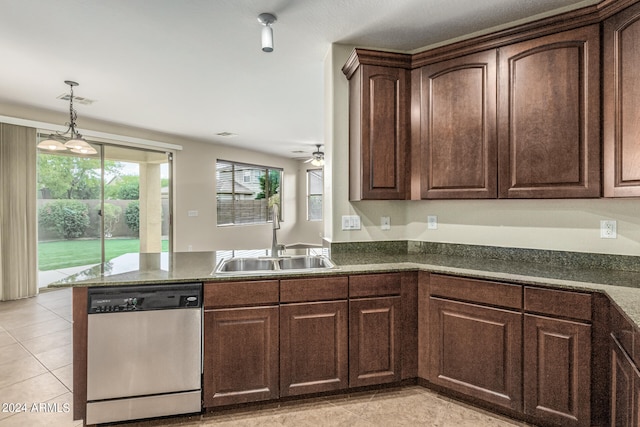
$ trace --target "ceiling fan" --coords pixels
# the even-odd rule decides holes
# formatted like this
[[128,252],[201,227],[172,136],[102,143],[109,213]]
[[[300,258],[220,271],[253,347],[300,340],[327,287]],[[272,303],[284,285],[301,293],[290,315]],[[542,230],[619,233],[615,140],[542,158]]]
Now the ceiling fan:
[[309,163],[309,162],[314,166],[323,166],[324,164],[324,152],[319,150],[321,146],[320,144],[316,144],[317,150],[312,153],[312,157],[305,161],[304,163]]

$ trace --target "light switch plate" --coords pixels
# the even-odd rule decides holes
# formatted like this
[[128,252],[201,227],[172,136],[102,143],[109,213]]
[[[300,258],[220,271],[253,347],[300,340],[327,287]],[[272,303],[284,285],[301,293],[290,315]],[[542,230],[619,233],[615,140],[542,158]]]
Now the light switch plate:
[[350,220],[350,216],[343,215],[341,219],[342,219],[342,230],[349,230],[350,228],[351,221]]
[[360,230],[361,228],[361,223],[360,216],[356,215],[343,215],[342,218],[342,230]]
[[191,217],[197,217],[199,213],[197,210],[189,210],[188,212],[188,216]]

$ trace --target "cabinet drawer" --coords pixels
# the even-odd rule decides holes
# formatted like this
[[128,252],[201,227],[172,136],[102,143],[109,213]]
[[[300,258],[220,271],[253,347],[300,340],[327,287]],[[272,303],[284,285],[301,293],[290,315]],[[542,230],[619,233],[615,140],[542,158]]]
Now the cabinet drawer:
[[280,301],[283,303],[320,301],[327,300],[346,299],[348,295],[348,277],[329,277],[301,279],[289,279],[280,281]]
[[430,295],[437,296],[493,305],[516,309],[521,309],[522,305],[522,287],[518,285],[514,285],[488,281],[432,274],[430,277]]
[[279,293],[278,280],[261,281],[218,282],[205,283],[204,288],[204,308],[215,307],[248,306],[255,305],[278,303]]
[[524,305],[525,311],[533,312],[555,316],[567,317],[580,320],[590,321],[592,317],[591,298],[590,294],[567,291],[529,287],[525,287],[524,294]]
[[383,296],[400,295],[401,289],[401,273],[392,273],[390,274],[377,274],[350,276],[349,279],[349,297],[353,298]]

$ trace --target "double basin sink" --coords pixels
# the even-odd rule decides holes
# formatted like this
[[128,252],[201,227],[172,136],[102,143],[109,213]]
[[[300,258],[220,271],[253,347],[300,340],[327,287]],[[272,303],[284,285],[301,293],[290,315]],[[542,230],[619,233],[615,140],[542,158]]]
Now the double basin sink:
[[282,273],[286,272],[293,273],[309,271],[309,272],[321,270],[336,269],[335,265],[328,257],[319,255],[304,255],[302,256],[297,256],[270,258],[233,258],[225,259],[219,262],[214,271],[215,274],[249,274]]

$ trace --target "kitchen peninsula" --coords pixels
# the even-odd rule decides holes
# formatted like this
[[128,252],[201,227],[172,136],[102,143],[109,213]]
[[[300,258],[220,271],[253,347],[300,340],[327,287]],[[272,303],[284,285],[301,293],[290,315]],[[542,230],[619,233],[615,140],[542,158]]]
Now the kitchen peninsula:
[[[399,241],[334,245],[331,256],[338,268],[314,273],[259,273],[247,275],[211,275],[221,256],[230,256],[228,251],[139,255],[138,261],[121,270],[117,262],[93,268],[55,286],[74,286],[74,416],[83,419],[86,400],[86,349],[87,289],[94,287],[203,282],[204,340],[203,411],[236,404],[357,389],[385,384],[417,383],[508,416],[543,425],[603,425],[633,414],[633,376],[621,376],[622,365],[633,375],[640,358],[640,309],[640,277],[636,257],[632,257]],[[231,363],[232,354],[213,344],[244,333],[242,342],[231,342],[227,347],[256,345],[263,352],[239,361],[257,364],[235,372],[216,371],[215,363]],[[253,315],[261,333],[245,334],[248,314]],[[475,369],[474,358],[495,366],[498,370]],[[250,378],[241,372],[269,372],[261,378]],[[317,366],[311,374],[293,366]],[[321,353],[322,363],[304,363]],[[315,339],[307,340],[313,329]]]

